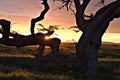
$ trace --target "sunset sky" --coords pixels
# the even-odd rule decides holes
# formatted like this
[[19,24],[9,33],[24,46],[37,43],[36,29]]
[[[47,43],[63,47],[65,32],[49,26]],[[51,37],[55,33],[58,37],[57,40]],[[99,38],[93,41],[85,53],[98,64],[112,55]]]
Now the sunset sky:
[[[35,17],[39,16],[40,13],[43,9],[43,5],[41,5],[41,1],[39,0],[0,0],[0,19],[6,19],[11,21],[12,22],[11,27],[11,31],[15,31],[22,34],[30,34],[30,20]],[[46,15],[44,20],[37,23],[40,23],[47,27],[50,25],[60,25],[60,28],[65,28],[63,29],[57,30],[54,32],[58,35],[52,35],[59,38],[63,40],[61,41],[70,41],[74,39],[76,41],[78,40],[82,32],[76,33],[72,30],[68,29],[70,27],[76,25],[74,15],[72,15],[72,12],[66,10],[65,8],[61,10],[58,10],[58,7],[61,5],[57,2],[55,3],[51,0],[47,0],[49,1],[50,9],[48,13]],[[111,42],[120,43],[120,19],[114,19],[109,26],[108,30],[107,31],[103,37],[103,41]],[[95,13],[95,11],[99,9],[101,7],[95,7],[94,5],[98,3],[94,1],[99,1],[97,0],[92,0],[91,5],[87,7],[86,13],[88,13],[88,14],[92,12]],[[107,3],[115,0],[106,0],[105,3]],[[37,33],[37,28],[39,28],[41,27],[36,25],[36,31]]]

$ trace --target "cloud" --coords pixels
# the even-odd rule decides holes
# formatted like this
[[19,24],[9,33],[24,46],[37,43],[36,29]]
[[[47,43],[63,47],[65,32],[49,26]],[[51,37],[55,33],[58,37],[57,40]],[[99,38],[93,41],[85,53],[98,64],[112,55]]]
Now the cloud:
[[[0,0],[0,18],[4,18],[10,20],[15,23],[24,24],[29,24],[32,17],[33,18],[39,16],[40,13],[43,9],[43,5],[41,5],[40,0]],[[53,3],[52,0],[49,0],[50,5],[50,9],[46,15],[44,20],[40,22],[43,22],[46,26],[46,24],[48,25],[49,23],[49,25],[53,24],[57,25],[61,25],[65,27],[67,26],[67,27],[75,25],[75,19],[73,15],[71,15],[71,12],[67,12],[66,9],[62,10],[55,10],[59,5],[59,3]],[[115,21],[117,20],[113,21],[108,30],[108,32],[116,32],[120,33],[120,30],[119,25],[120,25],[119,21]],[[99,7],[94,8],[90,8],[94,5],[95,1],[96,0],[93,0],[92,4],[91,2],[92,6],[88,6],[88,7],[89,10],[86,11],[91,12],[97,8]],[[110,0],[106,0],[107,2]]]
[[27,14],[28,16],[32,16],[31,15],[36,13],[37,12],[41,9],[41,5],[40,7],[41,4],[37,1],[39,0],[11,0],[13,1],[9,0],[0,0],[0,9],[1,13],[5,13],[13,15],[11,14],[15,15],[13,14],[18,15],[26,15]]
[[30,22],[31,18],[32,17],[24,16],[12,15],[6,15],[0,14],[0,19],[5,19],[11,21],[12,23],[21,24],[28,24]]

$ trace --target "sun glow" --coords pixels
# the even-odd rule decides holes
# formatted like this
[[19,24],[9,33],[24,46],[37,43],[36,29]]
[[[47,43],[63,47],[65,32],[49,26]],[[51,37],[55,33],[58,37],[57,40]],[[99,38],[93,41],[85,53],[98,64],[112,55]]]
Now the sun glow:
[[[80,32],[77,33],[72,30],[67,29],[63,29],[61,30],[55,30],[54,34],[50,36],[46,36],[45,39],[46,40],[48,40],[52,38],[58,38],[62,41],[60,42],[78,42],[79,39],[82,33]],[[109,42],[120,43],[120,33],[105,33],[102,38],[102,42]],[[16,25],[13,26],[12,24],[11,28],[11,32],[14,31],[15,31],[23,35],[31,35],[30,30],[30,26],[26,25],[20,25],[16,24]],[[1,33],[0,35],[0,39],[2,37]],[[39,31],[35,30],[36,33]]]
[[45,40],[48,40],[52,37],[49,36],[45,36]]
[[120,33],[105,33],[103,37],[102,38],[103,42],[109,42],[120,43]]

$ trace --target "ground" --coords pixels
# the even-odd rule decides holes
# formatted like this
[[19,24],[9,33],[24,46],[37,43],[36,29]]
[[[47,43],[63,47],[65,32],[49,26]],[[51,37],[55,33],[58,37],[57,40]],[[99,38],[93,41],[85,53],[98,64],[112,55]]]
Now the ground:
[[[81,71],[82,72],[76,72],[61,66],[55,65],[57,64],[49,63],[45,63],[37,62],[34,56],[36,54],[38,45],[34,46],[30,46],[19,48],[14,47],[10,46],[0,45],[0,80],[88,80],[85,74]],[[120,80],[120,44],[106,43],[108,44],[103,44],[99,51],[98,52],[99,61],[100,65],[100,69],[98,75],[95,80]],[[70,54],[74,56],[75,54],[75,44],[71,43],[62,43],[60,47],[60,53]],[[48,47],[46,47],[44,54],[44,56],[48,54],[50,52],[50,48]]]

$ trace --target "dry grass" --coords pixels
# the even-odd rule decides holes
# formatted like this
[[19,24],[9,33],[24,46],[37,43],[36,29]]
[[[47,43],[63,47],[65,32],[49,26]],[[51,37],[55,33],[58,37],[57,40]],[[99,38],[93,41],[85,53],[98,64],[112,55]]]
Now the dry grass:
[[[36,61],[34,57],[35,52],[36,54],[37,48],[39,46],[30,46],[22,48],[16,49],[18,48],[5,46],[4,45],[0,45],[0,80],[78,80],[86,80],[85,78],[80,78],[84,75],[81,73],[77,73],[68,69],[62,67],[52,63],[41,63]],[[98,52],[99,61],[100,65],[100,70],[96,79],[93,80],[120,80],[120,45],[112,44],[103,44],[101,48]],[[60,51],[62,53],[68,54],[75,55],[75,44],[71,43],[63,43],[65,44],[61,44]],[[49,53],[50,50],[49,47],[46,47],[44,54],[45,52],[45,54]],[[88,80],[90,79],[86,79]]]

